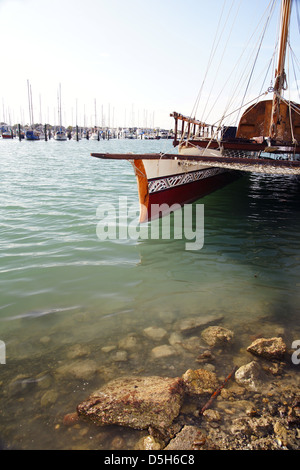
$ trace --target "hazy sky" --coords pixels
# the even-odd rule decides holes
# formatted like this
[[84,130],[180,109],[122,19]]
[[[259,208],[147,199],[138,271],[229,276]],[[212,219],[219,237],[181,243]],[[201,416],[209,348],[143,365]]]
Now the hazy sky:
[[[0,78],[0,120],[25,123],[29,121],[27,79],[31,84],[35,121],[58,123],[57,98],[60,82],[62,93],[62,119],[64,125],[76,124],[76,106],[78,125],[101,125],[103,120],[111,125],[150,125],[171,128],[174,121],[168,115],[173,111],[190,114],[205,76],[212,46],[215,40],[216,51],[208,79],[208,84],[218,90],[227,81],[230,71],[242,53],[247,42],[252,46],[258,43],[265,21],[260,21],[271,0],[50,0],[0,0],[1,73]],[[278,26],[278,6],[275,11],[271,28],[259,57],[262,61],[260,72],[263,79],[274,50],[274,40]],[[225,91],[219,96],[209,88],[201,94],[201,103],[208,115],[211,105],[206,105],[207,96],[214,107],[209,122],[217,118],[219,110],[217,103],[229,99]],[[293,34],[297,33],[298,43],[291,44],[299,60],[299,33],[297,21],[293,18],[292,25]],[[229,84],[232,89],[237,78],[238,69],[234,69]],[[295,89],[295,79],[291,78],[291,87]],[[243,60],[248,62],[250,56],[243,55]],[[233,90],[235,94],[240,96],[242,92]],[[242,71],[246,65],[239,65]],[[264,90],[270,86],[267,81]],[[257,91],[251,91],[253,97]],[[256,35],[251,37],[256,28]]]

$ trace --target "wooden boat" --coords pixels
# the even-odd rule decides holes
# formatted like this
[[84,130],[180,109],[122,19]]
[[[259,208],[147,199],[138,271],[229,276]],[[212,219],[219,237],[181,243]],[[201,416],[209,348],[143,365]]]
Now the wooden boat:
[[[221,120],[214,127],[193,117],[174,112],[170,115],[175,119],[175,135],[173,143],[178,149],[178,154],[109,154],[91,153],[93,157],[128,160],[133,165],[137,179],[141,210],[140,221],[147,221],[168,213],[174,204],[182,205],[191,202],[220,188],[237,177],[240,171],[253,171],[268,174],[300,174],[300,104],[286,100],[283,95],[286,85],[285,61],[292,5],[297,0],[281,0],[281,18],[277,64],[273,86],[248,105],[241,117],[237,127],[225,127]],[[265,99],[267,94],[272,94],[272,99]]]

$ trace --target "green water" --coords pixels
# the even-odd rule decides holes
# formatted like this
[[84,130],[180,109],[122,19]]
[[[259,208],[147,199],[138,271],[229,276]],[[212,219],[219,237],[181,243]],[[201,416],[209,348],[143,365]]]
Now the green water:
[[[120,197],[127,196],[129,206],[139,209],[136,182],[131,165],[127,162],[103,161],[90,157],[90,152],[142,152],[173,151],[171,141],[113,141],[23,142],[2,140],[0,144],[1,171],[0,238],[0,340],[6,344],[6,364],[0,364],[0,439],[11,448],[44,449],[98,448],[94,430],[76,432],[62,425],[62,416],[75,410],[76,405],[106,381],[121,375],[142,373],[178,376],[191,366],[192,355],[153,361],[149,352],[156,344],[147,343],[142,330],[149,326],[161,326],[171,333],[180,318],[216,313],[224,315],[224,326],[234,329],[238,349],[249,345],[249,336],[265,332],[273,337],[279,328],[284,329],[286,341],[300,339],[299,299],[300,281],[300,181],[294,178],[247,175],[197,202],[204,204],[204,245],[201,250],[186,251],[184,239],[158,240],[99,240],[96,232],[99,219],[97,209],[109,204],[118,205]],[[84,377],[57,373],[62,366],[71,364],[72,360],[90,361],[100,369]],[[117,361],[112,354],[120,348],[119,342],[129,334],[137,336],[138,344],[135,350],[129,350],[125,361]],[[217,372],[231,361],[227,357],[218,359]],[[86,350],[74,357],[69,352],[79,345]],[[126,438],[128,449],[133,445],[134,438],[129,432]],[[102,348],[111,345],[115,348],[111,353],[104,352]],[[111,439],[121,431],[112,429]],[[51,391],[48,403],[45,397],[47,391]]]

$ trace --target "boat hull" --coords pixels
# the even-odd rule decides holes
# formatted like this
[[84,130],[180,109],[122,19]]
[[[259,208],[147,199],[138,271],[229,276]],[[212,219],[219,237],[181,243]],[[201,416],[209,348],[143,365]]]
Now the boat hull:
[[67,135],[63,132],[57,132],[54,137],[55,140],[58,141],[67,141]]
[[39,140],[39,136],[36,132],[32,131],[27,131],[25,135],[25,139],[30,141],[34,141]]
[[216,167],[179,160],[165,161],[167,160],[135,160],[131,162],[134,167],[137,180],[140,205],[140,222],[146,222],[164,216],[185,204],[191,203],[204,196],[223,187],[238,178],[242,174],[238,171],[234,171]]
[[211,169],[201,171],[201,178],[198,180],[186,183],[179,186],[172,187],[159,191],[151,193],[149,195],[148,218],[152,220],[170,213],[177,204],[181,206],[185,204],[191,203],[219,189],[232,182],[240,176],[237,171],[224,171],[217,168],[209,168]]

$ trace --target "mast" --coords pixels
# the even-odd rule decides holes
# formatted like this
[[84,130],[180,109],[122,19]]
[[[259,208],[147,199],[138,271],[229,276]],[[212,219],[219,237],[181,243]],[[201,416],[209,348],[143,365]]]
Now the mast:
[[33,125],[34,121],[33,116],[33,111],[32,96],[32,92],[31,85],[28,79],[27,82],[28,93],[29,111],[29,116],[31,129],[33,129]]
[[60,130],[62,130],[62,123],[61,106],[61,83],[59,83],[59,93],[58,98],[59,114]]
[[280,103],[283,90],[285,90],[286,82],[286,75],[284,70],[288,35],[290,22],[291,10],[291,6],[292,0],[281,0],[281,9],[280,32],[278,54],[277,68],[275,71],[275,78],[274,93],[273,98],[271,119],[270,128],[269,134],[271,139],[275,139],[277,136],[277,127],[280,123],[281,119],[280,112]]
[[27,80],[27,84],[28,98],[29,114],[29,119],[30,125],[32,125],[31,112],[30,97],[30,87],[29,80]]

